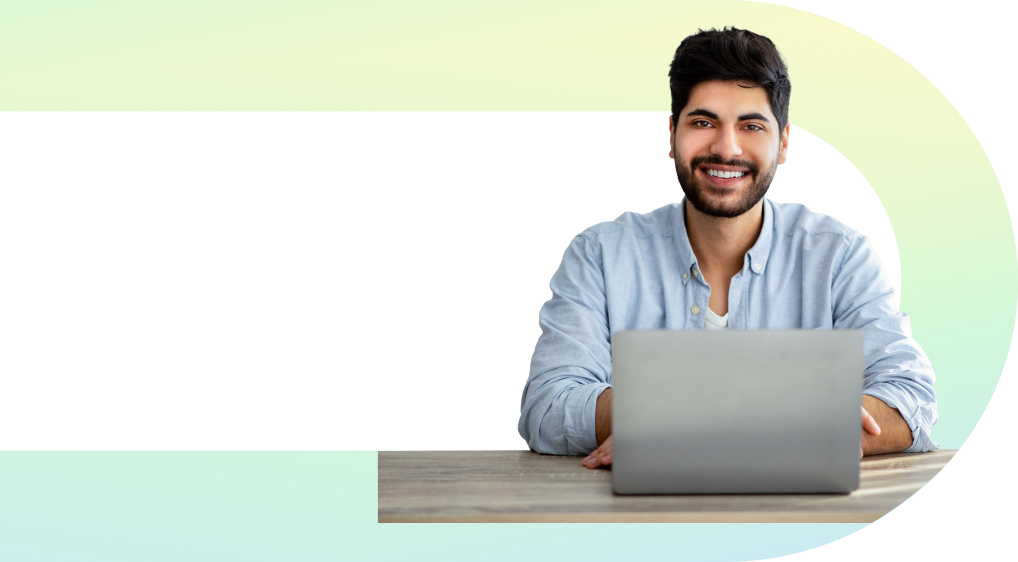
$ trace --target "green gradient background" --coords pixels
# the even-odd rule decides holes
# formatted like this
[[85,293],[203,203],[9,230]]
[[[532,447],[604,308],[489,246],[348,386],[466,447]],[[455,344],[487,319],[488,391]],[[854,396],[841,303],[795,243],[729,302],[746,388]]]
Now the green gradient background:
[[[827,141],[858,167],[878,194],[893,225],[901,257],[903,293],[901,308],[912,316],[914,334],[934,363],[941,418],[932,437],[948,448],[960,447],[978,421],[1000,377],[1014,325],[1018,279],[1013,232],[999,184],[975,137],[946,99],[917,71],[881,45],[837,23],[797,10],[755,3],[609,2],[516,2],[499,7],[469,1],[340,3],[300,0],[286,3],[225,1],[134,2],[105,0],[82,5],[69,1],[0,6],[0,110],[517,111],[668,111],[667,65],[678,41],[699,27],[737,25],[772,37],[787,59],[794,84],[790,121]],[[0,556],[10,559],[200,559],[330,559],[354,552],[377,559],[448,555],[516,557],[539,550],[550,555],[573,555],[606,535],[599,526],[470,526],[377,526],[374,453],[4,453],[0,475]],[[613,546],[619,556],[695,554],[697,559],[728,560],[776,556],[810,548],[859,529],[861,525],[613,525]]]

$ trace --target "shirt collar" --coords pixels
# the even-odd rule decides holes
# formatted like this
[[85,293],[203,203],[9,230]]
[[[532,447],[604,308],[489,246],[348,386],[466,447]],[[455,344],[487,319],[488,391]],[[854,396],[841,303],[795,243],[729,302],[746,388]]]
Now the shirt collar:
[[[763,206],[763,223],[760,234],[755,244],[747,253],[747,262],[746,267],[755,274],[760,275],[764,273],[772,244],[774,223],[773,216],[774,212],[771,202],[765,198]],[[677,256],[683,274],[681,278],[684,286],[689,281],[693,267],[697,262],[689,241],[684,219],[684,212],[685,198],[678,204],[673,206],[673,221]]]

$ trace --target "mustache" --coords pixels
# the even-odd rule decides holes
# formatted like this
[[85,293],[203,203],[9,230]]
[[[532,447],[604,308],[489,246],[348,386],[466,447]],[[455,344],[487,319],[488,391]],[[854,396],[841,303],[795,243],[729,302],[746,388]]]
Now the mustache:
[[711,155],[707,156],[699,156],[692,159],[690,163],[691,170],[695,170],[700,166],[705,164],[736,167],[747,168],[754,177],[758,176],[759,169],[759,165],[753,162],[738,159],[724,160],[716,155]]

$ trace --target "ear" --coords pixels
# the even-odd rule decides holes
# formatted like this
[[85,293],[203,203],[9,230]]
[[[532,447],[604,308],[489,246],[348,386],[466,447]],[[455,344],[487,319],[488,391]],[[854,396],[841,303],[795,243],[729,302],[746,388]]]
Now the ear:
[[785,163],[788,146],[789,135],[790,129],[790,124],[786,123],[786,125],[783,129],[781,139],[779,153],[778,164],[782,164]]
[[670,158],[674,159],[675,128],[674,125],[673,116],[669,116],[669,132],[670,136],[669,143],[669,152],[668,154]]

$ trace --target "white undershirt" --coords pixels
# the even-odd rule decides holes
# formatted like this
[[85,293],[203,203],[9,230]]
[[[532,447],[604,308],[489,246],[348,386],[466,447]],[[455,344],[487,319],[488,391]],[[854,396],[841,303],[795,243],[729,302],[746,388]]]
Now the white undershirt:
[[728,330],[728,316],[727,312],[724,316],[719,316],[709,309],[709,307],[706,307],[706,312],[704,330],[707,331],[711,331]]

